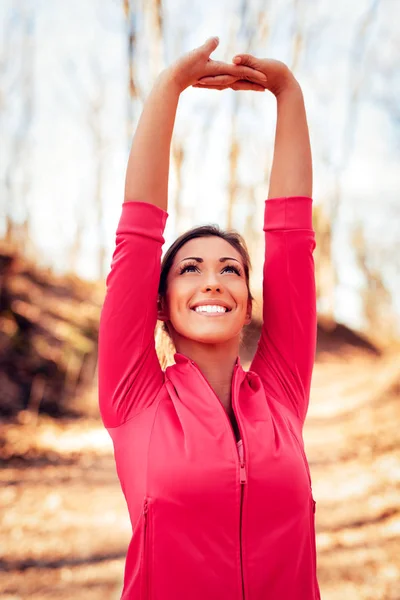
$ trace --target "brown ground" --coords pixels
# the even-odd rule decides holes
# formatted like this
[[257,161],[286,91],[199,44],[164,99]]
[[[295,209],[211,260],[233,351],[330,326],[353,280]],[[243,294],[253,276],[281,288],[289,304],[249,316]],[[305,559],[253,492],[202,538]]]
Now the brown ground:
[[[0,457],[3,468],[0,472],[1,537],[0,542],[0,599],[5,600],[43,600],[47,599],[106,600],[119,598],[125,553],[129,539],[130,529],[124,500],[115,474],[111,442],[97,420],[56,421],[42,417],[37,421],[2,425]],[[318,573],[323,600],[400,600],[400,467],[399,444],[400,394],[398,357],[388,355],[378,358],[359,350],[340,359],[321,355],[314,371],[311,403],[305,430],[305,441],[313,478],[314,496],[317,502],[317,527]]]

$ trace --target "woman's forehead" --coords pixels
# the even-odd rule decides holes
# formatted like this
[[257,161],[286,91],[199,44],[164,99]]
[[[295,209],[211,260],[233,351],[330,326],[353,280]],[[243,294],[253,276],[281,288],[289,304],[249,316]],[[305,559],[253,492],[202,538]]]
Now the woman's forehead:
[[205,261],[217,261],[222,257],[231,257],[242,262],[240,253],[227,241],[217,236],[209,236],[211,237],[194,238],[185,243],[185,245],[180,248],[175,257],[175,263],[179,262],[188,257],[197,257],[201,258]]

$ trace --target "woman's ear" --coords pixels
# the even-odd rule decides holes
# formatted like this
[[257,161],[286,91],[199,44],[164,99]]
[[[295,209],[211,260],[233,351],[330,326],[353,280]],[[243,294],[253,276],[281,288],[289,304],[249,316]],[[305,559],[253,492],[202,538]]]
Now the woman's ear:
[[161,321],[167,321],[168,319],[165,308],[165,304],[162,298],[159,295],[157,302],[157,319]]
[[245,325],[247,325],[251,323],[252,317],[252,301],[250,300],[248,300],[246,316]]

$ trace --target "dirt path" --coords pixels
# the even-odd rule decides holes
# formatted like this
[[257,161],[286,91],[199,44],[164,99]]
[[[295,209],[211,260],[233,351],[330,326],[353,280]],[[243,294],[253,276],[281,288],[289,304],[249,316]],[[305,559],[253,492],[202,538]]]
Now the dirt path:
[[[113,600],[118,598],[123,574],[124,557],[131,532],[124,500],[115,473],[111,442],[99,422],[87,420],[73,423],[58,423],[41,418],[38,424],[3,425],[0,482],[1,529],[0,550],[0,599],[5,600]],[[400,549],[399,370],[395,357],[378,360],[356,356],[317,364],[314,371],[312,398],[304,435],[313,479],[314,496],[317,502],[317,526],[318,572],[323,600],[400,600]]]
[[314,373],[312,399],[304,434],[313,480],[314,497],[317,501],[317,528],[318,572],[323,600],[400,600],[400,461],[399,454],[400,440],[399,429],[400,407],[400,367],[398,358],[390,358],[380,361],[359,358],[345,363],[318,365]]

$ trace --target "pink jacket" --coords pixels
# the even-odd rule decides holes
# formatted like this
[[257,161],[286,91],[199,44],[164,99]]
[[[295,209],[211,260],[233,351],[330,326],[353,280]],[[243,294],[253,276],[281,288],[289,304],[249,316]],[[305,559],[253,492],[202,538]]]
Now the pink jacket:
[[122,600],[318,600],[320,596],[316,573],[315,508],[309,468],[303,445],[302,428],[307,412],[316,341],[316,300],[313,255],[316,240],[312,225],[312,199],[307,197],[275,198],[265,201],[265,257],[263,283],[263,326],[256,353],[247,373],[237,357],[232,383],[232,402],[242,438],[243,461],[240,457],[231,424],[219,400],[193,360],[177,352],[174,365],[162,372],[155,351],[156,304],[164,230],[168,213],[148,203],[133,201],[123,204],[100,323],[99,342],[99,400],[102,419],[113,440],[117,472],[127,502],[133,533],[127,554]]

